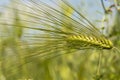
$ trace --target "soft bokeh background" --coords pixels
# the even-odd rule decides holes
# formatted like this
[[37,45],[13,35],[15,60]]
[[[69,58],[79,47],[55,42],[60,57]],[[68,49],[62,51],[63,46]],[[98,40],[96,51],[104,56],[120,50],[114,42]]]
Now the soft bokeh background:
[[[28,59],[23,56],[29,55],[38,51],[41,49],[47,50],[47,46],[43,48],[35,47],[31,48],[29,45],[29,39],[32,39],[27,37],[23,37],[27,34],[25,33],[36,33],[37,36],[39,32],[34,30],[20,28],[16,27],[16,26],[26,25],[24,26],[28,26],[31,25],[24,21],[21,20],[24,19],[30,19],[32,18],[25,16],[27,15],[22,15],[22,16],[16,11],[9,9],[5,8],[1,8],[7,6],[14,7],[12,8],[17,7],[16,2],[15,4],[13,0],[1,0],[0,2],[1,10],[0,19],[0,71],[0,80],[119,80],[120,78],[120,52],[113,50],[105,50],[104,52],[100,50],[79,50],[76,52],[69,54],[60,55],[44,61],[41,60],[41,57],[37,56],[34,56]],[[105,14],[102,6],[100,0],[69,0],[69,1],[73,6],[78,7],[78,10],[85,16],[96,26],[101,30],[102,30],[104,26],[105,28],[103,33],[113,41],[115,45],[118,49],[119,51],[120,41],[120,27],[119,29],[120,21],[120,15],[118,10],[112,9],[113,11],[112,13],[106,14]],[[96,75],[97,64],[98,64],[99,53],[103,53],[101,62],[102,62],[100,70],[100,76]],[[105,1],[104,1],[106,8],[107,9],[113,2],[107,0]],[[5,25],[1,24],[4,23],[11,23],[15,24],[17,25],[15,26]],[[48,0],[43,0],[50,5],[55,6]],[[23,9],[27,11],[28,10],[29,12],[29,9],[23,6],[24,7],[19,7],[17,8]],[[62,51],[57,50],[53,53],[65,52],[63,49]],[[67,50],[68,54],[72,50]],[[17,21],[16,19],[15,21],[13,17],[17,18]],[[34,41],[38,41],[36,40],[34,39]]]

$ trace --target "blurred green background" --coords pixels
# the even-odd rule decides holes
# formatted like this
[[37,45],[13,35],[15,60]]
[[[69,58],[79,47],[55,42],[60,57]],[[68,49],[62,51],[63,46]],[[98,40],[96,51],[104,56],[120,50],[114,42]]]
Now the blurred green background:
[[[32,18],[25,16],[27,15],[19,15],[23,12],[18,11],[7,8],[2,8],[7,6],[12,7],[17,7],[21,9],[28,10],[27,8],[23,6],[24,7],[17,6],[15,2],[12,0],[11,1],[7,0],[1,0],[0,3],[0,33],[0,80],[120,80],[120,11],[113,8],[112,7],[112,12],[108,13],[104,13],[104,10],[101,4],[100,0],[78,0],[74,1],[72,0],[68,0],[74,5],[72,6],[78,7],[78,10],[85,16],[96,26],[101,30],[102,30],[104,26],[103,34],[105,35],[113,41],[115,47],[116,46],[117,47],[119,51],[115,50],[95,50],[97,49],[89,50],[91,49],[80,50],[71,53],[71,50],[65,50],[63,49],[62,51],[55,49],[54,54],[60,53],[61,52],[65,52],[69,54],[65,54],[58,56],[53,57],[49,59],[43,60],[40,59],[43,57],[31,55],[29,54],[36,53],[37,53],[41,48],[44,52],[45,50],[49,52],[49,49],[47,49],[47,46],[43,48],[35,47],[31,47],[29,44],[32,38],[33,37],[26,37],[25,38],[26,34],[30,34],[34,33],[39,36],[39,31],[29,29],[20,27],[15,27],[18,26],[28,26],[33,24],[28,24],[27,22],[22,20],[23,19],[30,19]],[[99,53],[103,53],[101,61],[100,76],[97,76],[96,73],[97,66],[99,59]],[[112,1],[106,0],[104,2],[106,9],[108,9],[110,5],[114,4],[113,3]],[[50,1],[48,0],[44,1],[50,5],[52,5]],[[32,56],[29,58],[25,58],[23,57],[27,55],[28,55]],[[16,26],[6,25],[10,23],[15,24]],[[32,41],[34,42],[39,40],[33,39]],[[46,41],[46,46],[47,44],[47,39]],[[24,2],[20,2],[21,4]],[[18,0],[19,3],[20,0]],[[4,25],[2,24],[5,23]]]

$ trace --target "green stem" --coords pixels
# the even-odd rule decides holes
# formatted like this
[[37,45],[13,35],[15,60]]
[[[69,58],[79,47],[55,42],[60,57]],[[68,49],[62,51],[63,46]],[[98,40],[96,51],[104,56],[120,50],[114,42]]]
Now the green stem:
[[102,54],[103,53],[99,53],[99,58],[98,63],[97,67],[98,65],[97,70],[97,75],[100,75],[101,64]]
[[101,0],[101,2],[105,15],[107,13],[103,0]]

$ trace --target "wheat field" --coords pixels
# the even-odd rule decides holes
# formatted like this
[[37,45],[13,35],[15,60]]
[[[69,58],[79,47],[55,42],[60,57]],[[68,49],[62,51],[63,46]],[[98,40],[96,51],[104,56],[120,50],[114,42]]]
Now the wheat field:
[[0,6],[0,80],[120,80],[120,22],[120,2],[117,0],[10,0],[5,4]]

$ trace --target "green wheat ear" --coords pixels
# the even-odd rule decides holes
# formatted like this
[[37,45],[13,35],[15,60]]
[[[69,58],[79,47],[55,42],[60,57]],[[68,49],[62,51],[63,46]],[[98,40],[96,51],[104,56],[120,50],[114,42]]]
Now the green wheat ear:
[[[73,46],[73,48],[77,46],[79,49],[79,46],[88,47],[97,47],[103,49],[112,49],[113,47],[113,43],[109,40],[105,38],[102,37],[98,38],[94,37],[94,36],[80,35],[72,35],[68,37],[68,42],[71,42],[67,44],[70,45],[70,43],[72,48]],[[81,44],[83,43],[86,45]]]
[[[97,47],[104,49],[111,49],[113,46],[112,42],[108,39],[102,34],[101,33],[86,17],[79,12],[70,4],[67,1],[63,0],[58,1],[54,1],[50,0],[58,7],[63,9],[63,11],[57,9],[53,7],[52,7],[46,3],[40,1],[39,0],[37,4],[37,1],[29,0],[27,1],[29,2],[34,6],[41,7],[39,8],[34,7],[36,8],[30,6],[30,4],[26,5],[18,4],[19,3],[15,1],[19,6],[23,6],[27,7],[31,10],[33,10],[33,12],[21,10],[22,9],[19,9],[17,10],[23,13],[19,13],[24,16],[25,15],[31,18],[30,20],[23,19],[23,21],[31,24],[31,25],[17,26],[20,27],[27,28],[29,29],[38,30],[46,33],[42,34],[39,35],[41,36],[49,35],[48,36],[49,39],[53,39],[58,40],[60,42],[62,38],[62,43],[63,41],[67,42],[71,42],[71,39],[74,44],[77,40],[80,43],[84,43],[87,45],[85,46],[80,46],[80,45],[76,43],[75,47],[76,46],[80,47],[78,48],[87,47]],[[2,24],[5,25],[16,26],[18,25],[12,24]],[[58,4],[59,3],[63,4],[62,5],[62,7]],[[8,8],[14,10],[17,8]],[[79,16],[74,15],[75,12]],[[40,40],[40,38],[45,39],[44,37],[39,37]],[[74,48],[74,46],[72,45],[70,46]],[[40,28],[43,26],[44,26],[44,28]],[[38,27],[34,27],[36,26],[40,26]],[[57,35],[57,39],[55,39],[56,37]],[[31,26],[32,24],[33,25],[35,26]],[[45,8],[40,8],[43,7]],[[33,19],[34,21],[31,20]],[[77,17],[77,21],[76,19]],[[52,33],[52,37],[51,35]],[[49,40],[51,41],[53,40]],[[37,13],[34,13],[35,12]],[[38,21],[39,20],[41,21]],[[84,20],[86,21],[83,21]]]
[[[22,61],[20,66],[26,63],[32,62],[31,59],[35,59],[36,58],[41,61],[67,53],[68,53],[69,50],[71,54],[73,49],[73,51],[75,51],[92,49],[105,50],[109,50],[113,49],[114,46],[112,42],[102,34],[96,26],[95,26],[82,14],[66,0],[49,0],[55,5],[53,6],[48,4],[41,0],[19,0],[22,2],[14,1],[19,7],[27,8],[28,10],[23,9],[15,7],[7,7],[8,10],[17,10],[19,15],[16,16],[18,17],[16,17],[8,19],[8,21],[14,19],[12,20],[16,20],[16,23],[17,23],[18,19],[20,19],[24,24],[24,25],[11,23],[2,23],[1,21],[1,25],[11,26],[15,26],[16,28],[25,29],[26,33],[27,32],[26,29],[32,31],[23,35],[23,34],[18,34],[18,37],[25,39],[25,45],[19,47],[23,50],[23,51],[29,48],[31,51],[28,52],[30,53],[25,53],[21,59]],[[24,16],[26,18],[20,18]],[[34,53],[32,50],[34,50],[35,49]],[[22,31],[19,32],[22,33]],[[33,32],[36,31],[36,33]]]

